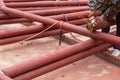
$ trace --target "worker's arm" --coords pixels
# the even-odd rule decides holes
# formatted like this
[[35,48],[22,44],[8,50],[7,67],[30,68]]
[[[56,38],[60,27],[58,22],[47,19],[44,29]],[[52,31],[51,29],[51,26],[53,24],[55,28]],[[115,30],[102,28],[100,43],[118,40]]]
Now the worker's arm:
[[113,5],[107,9],[103,15],[103,19],[108,20],[112,18],[118,14],[119,11],[120,13],[120,1],[119,0],[115,0],[117,1],[114,1]]
[[105,3],[107,2],[103,0],[88,0],[88,6],[89,6],[91,11],[101,11],[105,9],[106,9],[106,8],[108,4],[109,3]]

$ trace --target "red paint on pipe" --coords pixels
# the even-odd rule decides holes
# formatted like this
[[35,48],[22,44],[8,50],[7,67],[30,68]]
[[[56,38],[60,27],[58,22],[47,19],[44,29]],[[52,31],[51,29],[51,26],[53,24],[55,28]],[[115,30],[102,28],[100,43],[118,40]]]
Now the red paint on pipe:
[[[68,20],[81,19],[82,19],[87,17],[87,19],[90,12],[89,10],[86,11],[76,12],[65,14],[56,15],[50,16],[46,16],[46,17],[55,19],[60,20],[65,20],[65,15]],[[101,14],[97,14],[97,16],[99,15]]]
[[[14,37],[2,39],[0,39],[0,45],[2,45],[12,43],[21,41],[34,35],[38,33],[31,33],[33,34],[28,34]],[[48,31],[43,33],[42,34],[35,37],[30,40],[34,39],[46,37],[51,36],[58,35],[60,32],[60,30],[50,30],[52,31]],[[64,33],[65,33],[64,29],[63,32]]]
[[82,59],[97,53],[102,51],[105,50],[111,46],[111,45],[107,43],[103,43],[105,44],[102,44],[92,48],[93,49],[89,49],[82,52],[78,53],[66,58],[52,63],[45,66],[39,68],[32,71],[30,71],[28,72],[15,77],[15,78],[12,79],[17,80],[29,80],[42,75],[49,72],[59,68],[67,65],[74,62]]
[[[16,9],[24,11],[28,11],[32,10],[30,11],[35,10],[43,10],[56,9],[69,8],[73,8],[77,7],[75,8],[79,7],[78,8],[83,6],[57,6],[59,7],[55,6],[57,7],[30,7],[18,8],[13,8]],[[86,6],[87,6],[87,5],[86,4]],[[88,6],[88,8],[89,8],[89,7]]]
[[[39,25],[32,27],[33,26],[29,26],[29,28],[27,27],[20,29],[16,29],[4,30],[0,31],[0,38],[5,38],[15,36],[26,34],[34,32],[38,32],[44,29],[43,27],[45,26],[41,25],[37,26]],[[74,19],[78,18],[79,19],[80,18],[87,17],[89,13],[89,11],[81,11],[83,12],[78,12],[74,13],[64,14],[68,17],[68,21],[70,19]],[[0,24],[3,23],[8,23],[21,22],[25,22],[30,20],[24,18],[20,18],[20,19],[5,20],[0,20]],[[85,19],[81,19],[83,20],[76,20],[70,21],[70,23],[75,24],[83,24],[87,22],[87,20]],[[55,16],[47,16],[50,18],[58,19],[65,20],[65,19],[64,15],[57,15]]]
[[[92,32],[87,29],[83,27],[78,26],[63,22],[63,27],[62,28],[69,31],[77,33],[83,35],[91,37],[91,38],[100,40],[116,45],[120,45],[120,38],[116,36],[104,33],[99,32],[95,31],[97,32]],[[57,20],[52,19],[45,17],[40,16],[25,12],[21,11],[6,7],[1,8],[7,13],[9,13],[13,14],[17,16],[25,17],[25,18],[34,20],[40,22],[44,24],[51,25],[57,22]],[[57,24],[54,28],[59,28],[61,24],[59,24],[61,23]]]
[[[0,33],[0,38],[2,39],[3,38],[15,36],[26,34],[30,33],[39,32],[43,30],[44,29],[46,28],[42,25],[36,25],[34,26],[24,27],[20,29],[15,29],[1,30]],[[8,34],[9,34],[9,35],[8,36]]]
[[21,2],[32,1],[36,1],[34,0],[3,0],[6,2]]
[[85,0],[81,0],[79,1],[42,1],[28,2],[23,2],[9,3],[5,3],[6,6],[11,7],[39,7],[37,6],[41,7],[50,6],[48,7],[53,6],[75,6],[79,5],[77,6],[87,5],[87,2],[89,1]]
[[[24,73],[40,67],[52,62],[55,61],[59,60],[68,56],[70,56],[74,54],[84,50],[87,49],[91,48],[91,47],[96,45],[100,43],[101,42],[97,42],[93,40],[87,40],[89,41],[82,42],[71,46],[63,49],[61,49],[57,51],[46,55],[41,57],[41,56],[36,57],[32,59],[25,61],[21,63],[19,63],[10,67],[8,67],[1,70],[7,75],[11,77],[14,77],[20,75]],[[32,66],[31,64],[32,62]]]
[[[17,23],[30,22],[34,22],[24,18],[19,18],[17,19],[12,19],[8,20],[10,19],[6,20],[0,20],[0,24],[10,24]],[[79,25],[86,24],[87,23],[89,19],[88,18],[84,18],[84,19],[70,20],[71,21],[67,21],[72,24]],[[65,22],[66,22],[66,21],[65,20]]]
[[[43,27],[45,26],[42,25],[35,25],[37,26],[32,27],[34,26],[24,27],[26,28],[17,29],[3,30],[0,31],[0,38],[5,38],[15,36],[26,34],[36,32],[38,32],[44,29]],[[68,18],[68,20],[71,19],[79,18],[78,19],[80,18],[87,17],[89,13],[89,11],[81,11],[83,12],[79,12],[73,13],[65,14]],[[24,18],[20,18],[20,19],[4,20],[0,20],[0,24],[3,23],[7,23],[22,22],[29,21],[29,20]],[[86,19],[80,19],[82,20],[77,20],[69,21],[69,23],[76,24],[76,25],[78,24],[81,25],[79,24],[84,24],[88,22],[88,20]],[[65,15],[59,15],[55,16],[47,16],[50,18],[59,19],[60,17],[61,20],[65,20],[65,17],[62,17]]]
[[0,74],[0,80],[14,80],[9,77],[3,74]]
[[[20,36],[21,35],[23,36],[24,35],[24,38],[26,34],[36,33],[41,31],[46,28],[42,25],[27,26],[27,27],[24,27],[19,29],[7,29],[7,30],[2,30],[0,31],[0,41],[3,42],[3,43],[0,43],[0,44],[6,44],[6,40],[5,40],[5,43],[4,43],[4,38],[9,38],[12,37],[11,40],[8,39],[7,43],[11,42],[12,38],[14,39],[12,42],[14,42],[14,40],[15,40],[15,43],[18,39],[15,39],[13,37],[15,37],[15,36]],[[82,25],[82,24],[85,24],[89,20],[86,18],[86,19],[82,19],[82,20],[72,20],[72,21],[67,21],[72,24],[71,24]],[[52,28],[51,29],[52,29]],[[8,34],[9,34],[9,35]]]
[[[26,12],[29,12],[34,14],[42,15],[42,16],[50,16],[50,15],[55,15],[56,14],[57,15],[57,14],[63,14],[63,13],[66,14],[66,13],[70,13],[70,12],[78,12],[78,11],[81,12],[82,11],[88,10],[89,8],[87,6],[81,6],[81,7],[78,7],[79,8],[75,7],[75,8],[62,8],[61,10],[59,7],[58,9],[50,9],[50,10],[35,10],[35,11],[26,11]],[[10,16],[5,14],[0,14],[0,19],[2,20],[2,19],[14,19],[14,18],[18,18],[18,17],[12,15]],[[77,14],[77,13],[76,13]],[[78,14],[79,14],[79,13]],[[86,13],[85,13],[86,14]]]
[[85,19],[81,19],[69,21],[67,21],[71,24],[80,25],[87,24],[89,20],[88,18],[83,18]]
[[[51,16],[46,16],[46,17],[55,19],[60,20],[65,20],[65,16],[66,16],[68,20],[82,19],[88,17],[90,11],[83,11],[79,12],[75,12],[66,14],[55,15]],[[20,18],[16,18],[18,19],[10,19],[4,20],[0,20],[0,24],[7,24],[17,22],[32,22],[32,20],[30,19]],[[101,14],[97,14],[97,16],[99,15]]]

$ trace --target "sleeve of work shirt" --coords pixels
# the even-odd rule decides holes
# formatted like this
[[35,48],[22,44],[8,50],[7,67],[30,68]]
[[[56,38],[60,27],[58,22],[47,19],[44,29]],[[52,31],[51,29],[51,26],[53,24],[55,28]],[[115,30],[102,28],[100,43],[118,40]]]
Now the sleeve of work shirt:
[[96,4],[94,0],[88,0],[88,6],[89,6],[91,11],[95,11],[96,8]]
[[118,13],[119,11],[120,13],[120,0],[115,0],[117,1],[114,0],[114,1],[113,5],[108,8],[103,15],[103,18],[107,20],[108,20],[113,17],[117,15]]
[[88,6],[89,6],[91,11],[96,11],[100,10],[101,12],[102,8],[104,8],[104,6],[102,2],[103,1],[95,0],[88,0]]

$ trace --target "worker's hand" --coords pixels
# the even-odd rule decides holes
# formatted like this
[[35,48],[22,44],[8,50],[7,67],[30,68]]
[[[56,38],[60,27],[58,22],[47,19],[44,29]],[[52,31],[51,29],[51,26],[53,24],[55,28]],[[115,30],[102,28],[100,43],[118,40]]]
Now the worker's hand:
[[91,17],[96,15],[96,12],[94,11],[90,11],[90,12],[88,16],[90,19]]
[[96,18],[93,16],[92,16],[89,18],[89,22],[87,24],[87,29],[93,32],[94,32],[94,28],[96,27],[97,23]]
[[109,21],[107,19],[106,20],[102,14],[99,19],[96,21],[99,23],[108,23]]
[[111,17],[110,18],[106,17],[105,17],[103,14],[100,18],[102,22],[111,23],[109,22],[114,22],[115,20],[115,18]]

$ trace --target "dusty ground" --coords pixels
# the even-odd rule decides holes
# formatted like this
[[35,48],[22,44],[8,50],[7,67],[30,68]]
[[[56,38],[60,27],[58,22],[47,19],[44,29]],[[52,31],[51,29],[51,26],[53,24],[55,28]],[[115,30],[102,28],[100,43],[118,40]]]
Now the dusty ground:
[[[89,57],[71,64],[56,70],[46,74],[32,80],[120,80],[120,67],[117,66],[103,60],[93,55]],[[71,45],[69,45],[63,42],[61,46],[58,46],[58,40],[52,37],[48,37],[48,38],[33,40],[32,43],[34,44],[30,45],[27,45],[27,43],[22,45],[18,43],[11,44],[7,45],[4,45],[0,47],[0,69],[10,66],[23,61],[36,56],[40,55],[44,55],[50,52],[53,52],[61,48],[63,48]],[[1,26],[1,30],[2,29],[5,27]],[[23,25],[19,25],[20,28]],[[78,37],[81,38],[83,39],[83,37]],[[17,24],[16,26],[18,26]]]

